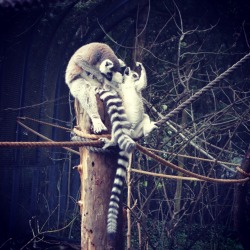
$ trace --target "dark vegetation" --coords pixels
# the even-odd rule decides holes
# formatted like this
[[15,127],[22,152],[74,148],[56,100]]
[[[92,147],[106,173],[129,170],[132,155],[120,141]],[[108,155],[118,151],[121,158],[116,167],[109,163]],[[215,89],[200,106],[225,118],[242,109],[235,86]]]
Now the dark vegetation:
[[[73,103],[64,80],[64,73],[67,62],[74,51],[84,44],[95,41],[108,43],[119,57],[133,67],[136,61],[142,61],[148,73],[148,86],[143,95],[150,104],[145,108],[153,120],[160,120],[159,115],[165,115],[227,69],[231,65],[249,52],[250,36],[250,7],[247,1],[209,1],[201,0],[175,1],[102,1],[0,1],[0,141],[33,141],[42,140],[16,123],[16,117],[25,116],[71,128],[75,125]],[[131,245],[133,249],[217,249],[249,249],[249,240],[247,235],[250,231],[250,197],[249,184],[223,184],[185,180],[168,179],[132,173],[132,240]],[[9,148],[0,148],[0,202],[1,206],[0,227],[0,249],[19,249],[33,239],[25,249],[34,249],[63,244],[69,249],[74,248],[80,240],[80,219],[77,201],[79,197],[79,177],[77,171],[72,168],[79,163],[79,156],[58,148],[17,149]],[[240,164],[248,149],[250,138],[250,85],[249,62],[246,62],[229,76],[149,137],[140,141],[142,145],[159,150],[161,156],[179,166],[199,174],[221,179],[242,178],[236,170],[236,166]],[[136,151],[132,168],[170,175],[178,174]],[[61,141],[71,139],[68,132],[27,120],[27,124],[40,133],[54,140]],[[249,162],[245,161],[245,171],[249,171]],[[199,158],[216,159],[210,162]]]

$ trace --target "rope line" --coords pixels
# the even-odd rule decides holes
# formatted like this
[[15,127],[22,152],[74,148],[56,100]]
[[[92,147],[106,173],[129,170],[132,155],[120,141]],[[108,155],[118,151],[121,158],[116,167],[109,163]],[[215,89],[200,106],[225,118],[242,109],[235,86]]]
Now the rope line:
[[74,128],[72,132],[79,136],[84,138],[89,139],[97,140],[101,138],[106,138],[111,139],[111,135],[109,134],[103,134],[99,135],[93,134],[87,134],[82,131],[78,130],[80,129]]
[[86,142],[78,141],[79,142],[73,141],[63,141],[59,142],[51,141],[42,142],[38,141],[40,142],[0,142],[0,147],[28,147],[32,148],[37,147],[81,147],[86,146],[101,147],[103,146],[103,142],[99,141]]
[[170,162],[169,162],[162,158],[156,155],[145,148],[137,143],[136,145],[137,149],[141,151],[143,153],[154,159],[165,166],[167,166],[186,175],[206,181],[210,182],[225,183],[243,183],[249,180],[249,178],[248,177],[243,179],[219,179],[203,176],[192,172],[182,168]]
[[[24,124],[19,120],[17,120],[17,122],[18,124],[34,134],[42,138],[47,141],[52,142],[54,141],[49,138],[43,135],[32,129],[31,128]],[[62,147],[66,150],[75,154],[80,155],[80,153],[72,149],[67,147]]]
[[27,117],[17,117],[17,120],[28,120],[36,122],[42,124],[50,126],[57,128],[58,128],[68,131],[72,131],[70,130],[72,129],[68,128],[58,125],[51,123],[46,122],[31,118]]
[[[137,143],[136,142],[136,146],[138,150],[159,162],[160,163],[184,174],[191,177],[197,178],[204,181],[222,183],[243,183],[249,180],[249,177],[242,179],[218,179],[204,176],[200,175],[179,167],[172,163],[171,163],[160,157],[151,152]],[[0,142],[0,147],[31,147],[29,148],[38,147],[62,147],[66,146],[71,147],[80,147],[87,146],[98,147],[102,147],[104,143],[98,140],[97,141],[87,142],[77,141],[79,142],[73,141],[75,142],[68,141],[56,142],[52,141],[44,142]]]
[[237,62],[234,64],[224,72],[217,77],[212,81],[209,83],[204,87],[197,92],[192,96],[185,101],[176,108],[170,112],[163,118],[156,122],[156,126],[160,126],[183,110],[190,104],[197,100],[200,96],[211,89],[220,81],[226,77],[242,64],[250,57],[250,53],[249,53],[247,54]]
[[147,149],[153,152],[167,154],[171,156],[177,156],[186,158],[196,160],[208,162],[220,164],[222,164],[238,167],[239,165],[239,164],[228,162],[221,161],[214,159],[216,160],[201,158],[201,157],[185,155],[177,153],[168,152],[160,150],[153,149],[145,147]]

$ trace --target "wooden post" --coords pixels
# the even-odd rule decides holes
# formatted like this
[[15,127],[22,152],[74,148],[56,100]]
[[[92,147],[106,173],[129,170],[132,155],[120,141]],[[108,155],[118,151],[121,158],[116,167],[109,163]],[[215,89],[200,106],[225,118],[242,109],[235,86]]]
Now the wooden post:
[[[248,182],[244,182],[246,183],[239,183],[235,184],[234,197],[234,207],[233,212],[234,222],[234,226],[238,234],[238,236],[242,244],[244,249],[250,249],[249,227],[248,222],[248,215],[249,213],[247,203]],[[246,173],[250,173],[250,145],[249,145],[246,153],[243,159],[242,160],[240,168]],[[239,172],[237,172],[236,178],[241,179],[246,177],[243,173]]]
[[[81,198],[79,202],[81,217],[81,250],[93,250],[116,249],[123,249],[123,242],[121,229],[118,235],[117,240],[112,247],[107,241],[107,214],[110,195],[117,164],[117,155],[113,154],[94,153],[90,152],[84,147],[80,149],[80,165],[78,169],[80,174],[81,182]],[[87,114],[80,106],[79,102],[76,99],[75,104],[75,108],[77,120],[77,124],[84,133],[90,133],[90,120]],[[110,128],[109,116],[104,111],[103,103],[97,97],[99,112],[105,125]],[[120,215],[119,228],[121,228],[122,219]]]

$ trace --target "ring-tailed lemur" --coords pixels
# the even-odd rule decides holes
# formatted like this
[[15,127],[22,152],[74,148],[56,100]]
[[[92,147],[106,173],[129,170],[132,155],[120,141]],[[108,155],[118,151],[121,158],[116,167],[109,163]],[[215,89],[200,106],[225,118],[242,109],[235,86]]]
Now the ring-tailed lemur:
[[148,136],[151,131],[159,127],[155,126],[155,122],[151,122],[149,116],[144,112],[144,108],[141,91],[147,86],[147,79],[146,72],[144,67],[141,63],[137,62],[136,65],[141,68],[141,74],[140,78],[139,75],[128,67],[125,69],[124,76],[123,84],[119,85],[120,91],[121,96],[123,101],[123,105],[129,121],[132,125],[131,130],[131,136],[133,139],[137,139],[143,136]]
[[[73,55],[69,61],[66,71],[65,79],[68,86],[72,95],[78,100],[89,116],[91,120],[93,128],[94,133],[99,133],[102,131],[107,130],[106,126],[103,123],[98,112],[95,89],[101,87],[104,82],[109,82],[112,84],[116,85],[122,82],[123,78],[120,72],[121,69],[119,60],[112,50],[108,45],[101,43],[90,43],[79,48]],[[109,59],[108,64],[104,66],[103,60],[107,63],[106,59]]]

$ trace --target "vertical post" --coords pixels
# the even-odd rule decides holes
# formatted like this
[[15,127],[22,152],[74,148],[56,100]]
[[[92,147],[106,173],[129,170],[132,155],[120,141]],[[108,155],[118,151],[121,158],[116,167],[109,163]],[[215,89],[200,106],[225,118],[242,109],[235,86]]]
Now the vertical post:
[[[250,249],[249,227],[247,221],[249,212],[248,209],[247,205],[247,201],[248,183],[246,182],[244,183],[239,183],[235,184],[234,195],[234,203],[233,212],[234,222],[234,226],[238,234],[238,236],[242,244],[244,249]],[[242,160],[240,168],[247,173],[250,173],[250,145],[249,145],[246,153],[243,159]],[[239,179],[245,178],[246,176],[240,172],[237,172],[236,178]]]
[[[117,156],[100,153],[95,153],[89,152],[86,148],[82,147],[80,150],[80,165],[78,169],[79,171],[81,182],[81,198],[79,202],[81,217],[81,249],[84,250],[119,249],[123,240],[120,232],[117,245],[113,247],[108,246],[107,237],[107,214],[110,196],[117,164]],[[82,109],[77,99],[75,102],[75,108],[77,120],[77,124],[84,133],[90,133],[90,126],[91,126],[89,118],[85,111]],[[110,124],[108,115],[104,111],[103,103],[97,97],[99,112],[104,123],[110,129]]]

